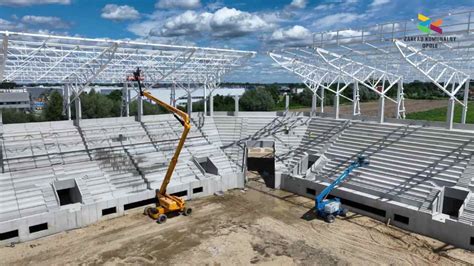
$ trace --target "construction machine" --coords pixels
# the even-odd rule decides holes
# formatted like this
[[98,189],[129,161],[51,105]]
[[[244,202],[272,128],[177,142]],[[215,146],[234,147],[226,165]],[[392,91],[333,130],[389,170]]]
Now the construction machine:
[[327,187],[319,194],[315,197],[315,206],[314,210],[319,217],[323,218],[326,222],[331,223],[335,222],[335,217],[339,215],[345,217],[347,213],[348,209],[341,207],[341,202],[339,198],[327,199],[326,198],[335,187],[346,180],[346,179],[353,170],[357,168],[369,165],[369,160],[365,157],[361,155],[358,155],[356,160],[350,164],[340,176],[336,179]]
[[140,95],[154,102],[160,106],[164,107],[167,111],[171,112],[174,116],[184,128],[177,147],[171,160],[164,179],[159,190],[156,193],[157,202],[155,207],[146,207],[143,213],[154,219],[159,223],[165,223],[170,213],[179,213],[188,216],[192,214],[192,209],[186,206],[185,200],[177,196],[167,194],[167,187],[170,181],[178,160],[179,156],[191,127],[190,120],[188,114],[166,103],[155,97],[148,91],[142,89],[141,80],[143,80],[140,69],[138,68],[129,79],[137,82]]

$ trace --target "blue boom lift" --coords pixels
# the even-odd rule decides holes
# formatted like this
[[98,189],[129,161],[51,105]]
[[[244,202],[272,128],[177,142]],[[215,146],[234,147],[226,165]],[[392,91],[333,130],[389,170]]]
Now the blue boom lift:
[[345,217],[347,213],[347,209],[341,207],[341,203],[339,198],[325,199],[334,188],[345,180],[353,170],[359,167],[365,166],[369,165],[369,161],[363,156],[359,155],[355,161],[351,163],[347,169],[332,183],[321,192],[315,199],[315,211],[319,217],[323,218],[326,222],[330,223],[334,222],[337,215]]

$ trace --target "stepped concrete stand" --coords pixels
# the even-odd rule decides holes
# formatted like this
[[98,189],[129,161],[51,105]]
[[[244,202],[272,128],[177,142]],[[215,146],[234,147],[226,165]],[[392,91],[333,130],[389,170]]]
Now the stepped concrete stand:
[[[345,206],[354,211],[411,231],[433,237],[462,248],[474,250],[474,158],[473,128],[463,125],[453,125],[464,129],[447,130],[439,126],[393,119],[381,124],[377,119],[361,121],[319,117],[290,112],[239,112],[238,116],[216,111],[213,117],[192,113],[193,126],[168,190],[188,198],[210,195],[216,192],[243,186],[248,157],[253,155],[255,145],[262,145],[274,156],[273,186],[311,198],[329,184],[360,152],[371,159],[370,166],[355,170],[343,184],[331,193],[340,198]],[[87,225],[102,219],[122,215],[127,209],[153,202],[155,193],[161,182],[182,130],[171,115],[143,116],[140,122],[131,117],[81,120],[79,127],[67,121],[2,126],[2,171],[0,175],[0,241],[6,243],[28,240]]]

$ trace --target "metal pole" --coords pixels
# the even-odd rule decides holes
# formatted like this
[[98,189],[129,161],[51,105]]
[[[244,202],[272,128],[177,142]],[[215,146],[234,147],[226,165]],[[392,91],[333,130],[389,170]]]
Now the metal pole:
[[311,116],[315,116],[317,111],[317,90],[315,91],[313,91],[312,99]]
[[[80,97],[76,97],[75,102],[75,125],[78,126],[80,125],[80,121],[82,116],[81,103],[81,101]],[[77,92],[74,93],[77,95]]]
[[120,116],[123,117],[124,115],[125,110],[127,105],[127,82],[124,82],[123,85],[122,89],[121,106],[121,112]]
[[463,100],[463,105],[464,103],[462,114],[462,124],[465,124],[466,122],[467,113],[468,107],[469,90],[470,88],[470,80],[468,79],[465,84]]
[[209,94],[209,116],[211,116],[212,118],[214,110],[213,100],[214,96],[213,95],[213,91],[211,90]]
[[340,84],[340,80],[338,79],[336,92],[334,100],[335,115],[335,119],[339,119],[339,102]]
[[63,97],[64,95],[64,100],[66,103],[66,113],[69,121],[70,119],[71,121],[71,106],[70,97],[71,99],[70,90],[70,85],[65,83],[64,90]]
[[[404,80],[400,79],[397,84],[397,111],[396,118],[399,119],[404,119],[405,117],[404,110],[405,112],[404,107],[403,85],[403,81]],[[400,113],[404,112],[403,113],[403,114]]]
[[290,98],[288,94],[285,94],[285,115],[288,114],[289,110]]
[[192,113],[192,96],[190,91],[188,91],[187,98],[187,112],[190,117]]
[[129,117],[130,115],[130,91],[128,87],[128,82],[124,83],[126,84],[125,90],[126,94],[126,107],[125,105],[126,111],[126,116]]
[[353,116],[360,115],[360,105],[359,86],[358,81],[354,80],[353,93]]
[[451,97],[450,98],[448,103],[447,118],[447,129],[451,130],[453,127],[453,121],[454,109],[455,101],[453,96]]
[[207,113],[207,83],[208,82],[204,83],[204,115],[208,114]]
[[234,116],[238,116],[239,112],[239,97],[240,96],[236,95],[234,96],[235,106]]
[[385,99],[385,76],[383,77],[381,93],[379,100],[379,123],[383,123],[384,121],[384,117]]
[[324,87],[322,87],[321,90],[321,113],[324,113],[324,103],[325,95],[324,97],[325,91]]
[[174,107],[176,107],[176,83],[174,82],[173,81],[170,95],[170,105]]

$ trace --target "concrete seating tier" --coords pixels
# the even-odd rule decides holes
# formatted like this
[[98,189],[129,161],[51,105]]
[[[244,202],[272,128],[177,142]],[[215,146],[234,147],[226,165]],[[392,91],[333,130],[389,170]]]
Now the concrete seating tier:
[[432,191],[445,186],[452,186],[456,185],[470,159],[474,147],[471,137],[464,132],[450,131],[412,126],[368,123],[369,122],[354,122],[345,129],[330,146],[325,154],[330,160],[323,168],[319,178],[333,180],[342,172],[357,154],[363,154],[369,157],[371,162],[369,166],[355,170],[347,181],[342,186],[347,187],[376,196],[397,201],[417,207],[421,207]]

